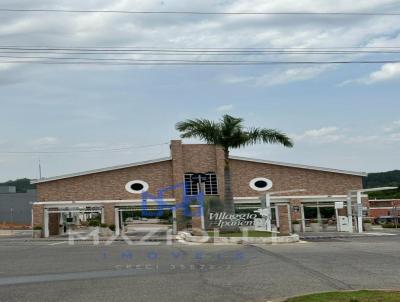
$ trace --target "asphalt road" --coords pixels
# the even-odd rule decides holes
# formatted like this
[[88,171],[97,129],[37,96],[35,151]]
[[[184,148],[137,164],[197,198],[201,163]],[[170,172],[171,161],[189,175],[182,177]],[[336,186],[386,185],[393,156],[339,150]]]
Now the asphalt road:
[[178,243],[171,245],[166,244],[143,246],[137,245],[131,246],[121,242],[107,246],[103,245],[95,246],[89,243],[77,243],[71,246],[66,242],[25,242],[0,239],[0,301],[136,301],[266,301],[277,298],[319,291],[373,288],[384,288],[391,289],[400,288],[400,236],[388,236],[319,241],[295,244],[258,246],[242,246],[238,245],[222,246],[207,245],[195,246]]

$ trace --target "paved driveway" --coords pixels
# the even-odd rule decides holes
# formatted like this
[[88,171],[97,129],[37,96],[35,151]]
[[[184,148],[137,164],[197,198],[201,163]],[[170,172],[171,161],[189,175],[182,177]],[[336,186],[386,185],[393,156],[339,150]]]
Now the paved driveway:
[[190,246],[178,243],[173,245],[131,246],[124,243],[115,243],[109,246],[94,246],[88,243],[81,243],[71,246],[64,242],[28,242],[5,240],[0,240],[0,301],[166,301],[266,301],[270,299],[310,292],[347,289],[378,288],[400,288],[400,236],[343,239],[327,239],[320,242],[311,242],[292,245],[244,246],[235,245],[227,246],[204,245],[200,246]]

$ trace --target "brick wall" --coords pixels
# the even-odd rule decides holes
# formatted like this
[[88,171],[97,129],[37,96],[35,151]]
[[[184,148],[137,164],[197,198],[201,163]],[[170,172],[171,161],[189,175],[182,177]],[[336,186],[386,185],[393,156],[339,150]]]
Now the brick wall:
[[[39,201],[59,201],[82,200],[109,200],[132,199],[138,199],[141,195],[135,195],[130,193],[125,190],[125,186],[127,182],[138,179],[146,181],[149,185],[149,193],[156,194],[159,189],[164,188],[173,184],[172,175],[172,168],[171,161],[166,161],[162,162],[133,167],[79,176],[42,183],[37,184],[37,196]],[[168,198],[173,198],[173,193],[169,192],[163,197]]]
[[34,205],[32,206],[33,212],[33,227],[44,227],[44,206],[42,205]]
[[288,206],[286,205],[278,205],[277,208],[278,208],[279,222],[279,229],[280,235],[289,235],[290,231],[289,221],[289,217]]
[[104,222],[108,225],[115,225],[115,212],[114,210],[115,208],[113,204],[105,204],[104,207]]
[[260,163],[238,160],[231,160],[232,181],[234,196],[242,197],[251,196],[259,196],[259,193],[252,190],[248,185],[251,179],[258,177],[265,177],[273,181],[273,186],[272,191],[278,191],[294,189],[305,189],[305,192],[289,193],[289,195],[346,195],[350,189],[362,189],[362,177],[358,176],[320,171]]
[[[184,172],[207,172],[212,171],[217,173],[219,189],[219,193],[223,199],[224,185],[224,159],[222,149],[213,145],[185,145],[177,140],[171,142],[171,150],[172,160],[116,170],[62,179],[38,184],[38,201],[47,201],[90,200],[104,200],[137,199],[141,195],[134,195],[125,191],[125,185],[128,181],[139,179],[146,181],[150,186],[149,193],[156,194],[158,190],[177,183],[183,183]],[[231,166],[233,192],[235,197],[260,196],[259,192],[253,191],[248,185],[251,179],[258,177],[265,177],[270,179],[274,182],[273,191],[296,189],[305,189],[305,192],[291,193],[289,195],[345,195],[348,190],[362,188],[362,177],[350,175],[268,164],[239,160],[230,160]],[[174,192],[167,192],[165,198],[175,198],[181,201],[182,189]]]

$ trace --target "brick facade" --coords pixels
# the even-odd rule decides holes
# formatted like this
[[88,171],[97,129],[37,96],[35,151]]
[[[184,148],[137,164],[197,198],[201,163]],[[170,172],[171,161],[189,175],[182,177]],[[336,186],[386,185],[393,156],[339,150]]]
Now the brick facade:
[[295,189],[304,189],[304,192],[290,193],[285,195],[346,195],[350,189],[362,189],[362,177],[358,176],[321,171],[268,164],[239,160],[231,160],[231,164],[233,191],[235,196],[258,196],[259,194],[251,189],[248,185],[251,179],[258,177],[265,177],[273,181],[273,191],[279,191]]
[[[37,193],[38,201],[45,202],[68,201],[111,201],[141,199],[140,195],[131,194],[125,190],[126,183],[133,180],[143,180],[149,184],[149,194],[157,195],[158,190],[184,182],[184,173],[193,172],[198,173],[215,172],[217,176],[219,197],[222,201],[224,197],[224,154],[222,148],[205,144],[183,144],[178,140],[173,140],[170,147],[171,153],[171,159],[135,166],[113,169],[108,171],[87,173],[83,175],[71,176],[37,183]],[[273,191],[296,189],[305,189],[305,192],[293,193],[289,195],[345,195],[349,189],[362,189],[362,177],[343,173],[322,171],[246,160],[230,159],[233,196],[238,197],[257,197],[262,194],[253,190],[248,186],[251,179],[258,177],[265,177],[273,181]],[[110,224],[115,224],[114,203],[104,203],[105,223]],[[43,206],[33,205],[33,211],[34,225],[43,225]],[[181,201],[183,194],[182,188],[166,192],[163,198],[174,198],[177,202]],[[177,214],[178,229],[184,228],[183,216],[178,209]],[[291,218],[299,219],[298,214]],[[297,203],[293,200],[292,205]]]
[[369,200],[370,209],[369,212],[369,216],[373,218],[378,218],[381,216],[400,216],[400,199],[394,199],[390,200]]
[[[171,161],[165,161],[156,163],[110,171],[103,172],[56,180],[37,184],[37,193],[38,201],[75,201],[98,200],[122,200],[140,198],[140,195],[135,196],[125,190],[126,183],[132,180],[141,179],[149,183],[149,193],[156,195],[159,188],[163,188],[173,184]],[[163,197],[168,198],[173,198],[173,192],[169,192]]]

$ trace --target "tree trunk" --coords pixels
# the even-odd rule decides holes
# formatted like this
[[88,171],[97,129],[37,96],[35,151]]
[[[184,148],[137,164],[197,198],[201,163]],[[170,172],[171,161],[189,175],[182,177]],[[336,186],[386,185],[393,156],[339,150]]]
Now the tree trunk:
[[224,157],[225,161],[224,166],[224,202],[223,200],[224,207],[224,211],[228,214],[234,214],[235,210],[234,209],[234,201],[233,197],[231,179],[231,175],[229,159],[229,150],[224,150]]
[[[224,212],[228,214],[234,214],[235,212],[233,193],[232,194],[231,174],[229,160],[229,150],[224,150],[225,159],[224,172],[224,182],[225,186],[224,191],[224,197],[223,204]],[[220,228],[221,233],[222,232],[240,232],[240,230],[239,226],[233,225],[226,225]]]

